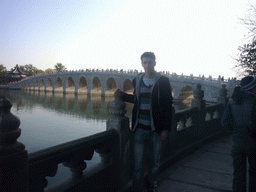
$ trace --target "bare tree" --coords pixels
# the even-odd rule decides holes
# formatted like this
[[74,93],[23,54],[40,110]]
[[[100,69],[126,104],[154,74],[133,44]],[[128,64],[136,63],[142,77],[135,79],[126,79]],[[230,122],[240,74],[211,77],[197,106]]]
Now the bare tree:
[[256,34],[256,7],[254,5],[250,4],[249,3],[249,8],[247,14],[246,13],[245,18],[240,18],[240,20],[242,23],[243,24],[247,27],[248,31],[247,37],[253,39],[254,39],[254,38]]
[[256,75],[256,8],[251,3],[250,6],[249,10],[248,8],[248,12],[245,17],[246,18],[240,18],[240,21],[246,26],[248,30],[248,34],[245,34],[246,38],[248,38],[248,43],[238,47],[239,53],[238,53],[236,58],[234,59],[238,62],[237,63],[234,67],[234,69],[237,69],[239,75]]
[[256,74],[256,41],[252,41],[254,42],[246,44],[242,47],[241,45],[238,49],[240,52],[240,53],[236,59],[237,63],[235,66],[239,71],[240,74],[243,75],[251,75],[255,76]]

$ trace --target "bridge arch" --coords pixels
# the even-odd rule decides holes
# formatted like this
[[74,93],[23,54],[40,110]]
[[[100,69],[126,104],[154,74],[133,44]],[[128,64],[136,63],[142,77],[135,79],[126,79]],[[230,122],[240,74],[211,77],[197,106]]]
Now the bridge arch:
[[194,100],[194,96],[193,95],[194,91],[193,87],[186,85],[188,86],[184,86],[180,91],[178,99],[179,101],[180,102],[186,105],[191,105],[191,102],[193,98]]
[[106,82],[106,90],[105,94],[113,94],[115,92],[117,85],[116,84],[116,80],[115,82],[114,78],[110,77],[112,78],[108,78]]
[[81,76],[78,81],[78,93],[87,93],[88,91],[86,90],[88,90],[87,86],[88,84],[86,78],[83,76]]
[[42,78],[39,82],[39,89],[40,91],[44,91],[45,89],[45,83],[43,79]]
[[126,93],[132,94],[134,90],[132,83],[132,81],[128,79],[125,79],[122,86],[122,90]]
[[74,94],[75,88],[75,84],[73,78],[70,76],[68,76],[67,81],[67,85],[66,92],[73,92]]
[[48,78],[46,83],[47,87],[46,90],[49,91],[53,91],[53,84],[51,78]]
[[95,76],[92,81],[92,88],[91,92],[92,94],[97,93],[101,93],[102,89],[102,85],[100,80],[99,77]]
[[61,78],[59,77],[57,77],[55,84],[55,92],[63,92],[63,83]]
[[38,91],[39,89],[39,83],[37,79],[36,78],[34,85],[34,90]]

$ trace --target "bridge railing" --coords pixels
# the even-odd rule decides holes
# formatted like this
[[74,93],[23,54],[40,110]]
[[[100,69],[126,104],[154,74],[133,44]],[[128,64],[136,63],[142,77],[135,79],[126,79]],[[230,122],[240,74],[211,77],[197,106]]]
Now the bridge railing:
[[[118,186],[116,182],[118,180],[117,176],[118,168],[118,159],[116,147],[117,140],[118,138],[116,130],[109,130],[87,137],[83,138],[59,145],[35,152],[28,155],[29,188],[30,191],[42,191],[47,185],[46,175],[52,177],[56,174],[58,169],[58,165],[62,163],[66,167],[70,169],[72,178],[76,178],[76,186],[73,186],[74,179],[66,179],[59,187],[58,185],[58,190],[66,190],[67,186],[74,191],[81,191],[77,189],[80,182],[87,183],[87,185],[82,185],[89,191],[96,190],[97,188],[102,189],[103,187],[110,191],[118,189],[112,186]],[[102,161],[98,163],[96,167],[93,171],[93,173],[89,173],[90,171],[86,170],[87,166],[85,160],[91,160],[95,152],[95,151],[100,154]],[[97,175],[97,180],[101,177],[98,175],[104,175],[105,182],[104,187],[102,182],[91,184],[91,180]],[[83,175],[84,169],[88,174]],[[61,188],[65,185],[64,189]],[[51,187],[47,190],[50,191]],[[110,180],[106,180],[108,178]]]
[[[0,112],[1,116],[0,121],[0,187],[0,191],[80,191],[84,190],[89,191],[114,191],[126,189],[131,186],[132,164],[133,135],[130,130],[129,125],[129,119],[125,116],[126,110],[126,106],[125,102],[121,100],[121,96],[116,92],[115,99],[111,104],[111,115],[108,119],[107,124],[107,130],[103,132],[66,143],[28,154],[24,145],[16,141],[20,134],[19,123],[18,117],[13,116],[10,112],[11,105],[9,101],[4,98],[0,98]],[[220,119],[223,112],[226,99],[219,99],[222,103],[205,107],[203,97],[203,93],[199,85],[194,94],[195,98],[192,104],[192,108],[175,113],[172,129],[167,140],[163,144],[160,171],[178,159],[182,155],[189,153],[204,143],[209,141],[214,138],[222,136],[225,132],[220,123]],[[59,163],[71,169],[71,177],[64,179],[57,183],[47,186],[46,176],[53,177],[58,170]],[[101,162],[91,167],[86,168],[85,160],[91,160],[95,152],[99,153],[101,157]],[[225,95],[221,94],[221,97],[226,97]]]
[[[36,78],[39,76],[43,77],[48,76],[51,74],[58,74],[77,73],[102,73],[119,74],[123,74],[123,73],[127,74],[131,74],[138,75],[136,74],[143,72],[135,69],[126,70],[120,69],[121,70],[115,69],[80,69],[78,70],[68,70],[60,72],[47,73],[36,76],[31,76],[20,80],[21,82],[24,81],[31,79]],[[227,83],[228,81],[232,80],[236,81],[236,79],[234,78],[230,79],[225,79],[219,75],[218,78],[212,78],[212,76],[206,77],[204,75],[194,76],[193,74],[187,75],[182,75],[184,74],[179,75],[175,73],[176,72],[171,73],[168,71],[160,71],[161,74],[167,76],[167,77],[178,78],[188,79],[199,80],[215,82]],[[9,83],[12,84],[14,83]]]

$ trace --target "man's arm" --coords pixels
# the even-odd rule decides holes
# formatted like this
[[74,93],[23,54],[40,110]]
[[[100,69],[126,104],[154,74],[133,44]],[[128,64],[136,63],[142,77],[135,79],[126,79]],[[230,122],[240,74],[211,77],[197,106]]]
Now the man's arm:
[[133,82],[134,91],[133,94],[128,94],[124,92],[120,89],[117,89],[116,92],[118,92],[122,93],[122,99],[127,102],[132,103],[134,103],[134,99],[135,89],[136,84],[134,79]]
[[172,117],[173,110],[172,107],[173,102],[173,98],[172,95],[170,82],[168,78],[165,78],[163,83],[162,85],[162,89],[161,89],[163,97],[162,95],[162,99],[163,98],[161,105],[162,103],[162,114],[163,114],[165,118],[164,126],[164,130],[171,131],[173,115]]
[[134,95],[130,94],[124,93],[123,98],[123,100],[130,103],[134,103]]

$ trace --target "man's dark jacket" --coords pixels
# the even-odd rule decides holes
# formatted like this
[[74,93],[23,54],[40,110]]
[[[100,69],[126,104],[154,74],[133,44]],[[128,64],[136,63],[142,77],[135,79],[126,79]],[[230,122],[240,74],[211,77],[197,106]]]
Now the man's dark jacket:
[[[161,133],[162,130],[166,130],[171,131],[172,119],[172,99],[173,101],[170,83],[168,78],[157,73],[155,79],[155,81],[152,88],[151,97],[151,106],[150,110],[151,116],[151,125],[152,129],[156,131],[156,133]],[[136,129],[138,124],[139,105],[140,100],[139,98],[140,92],[140,84],[143,78],[144,74],[145,73],[141,73],[132,81],[134,89],[134,91],[133,95],[124,93],[123,100],[132,103],[134,103],[134,105],[132,113],[132,129],[133,133]]]

